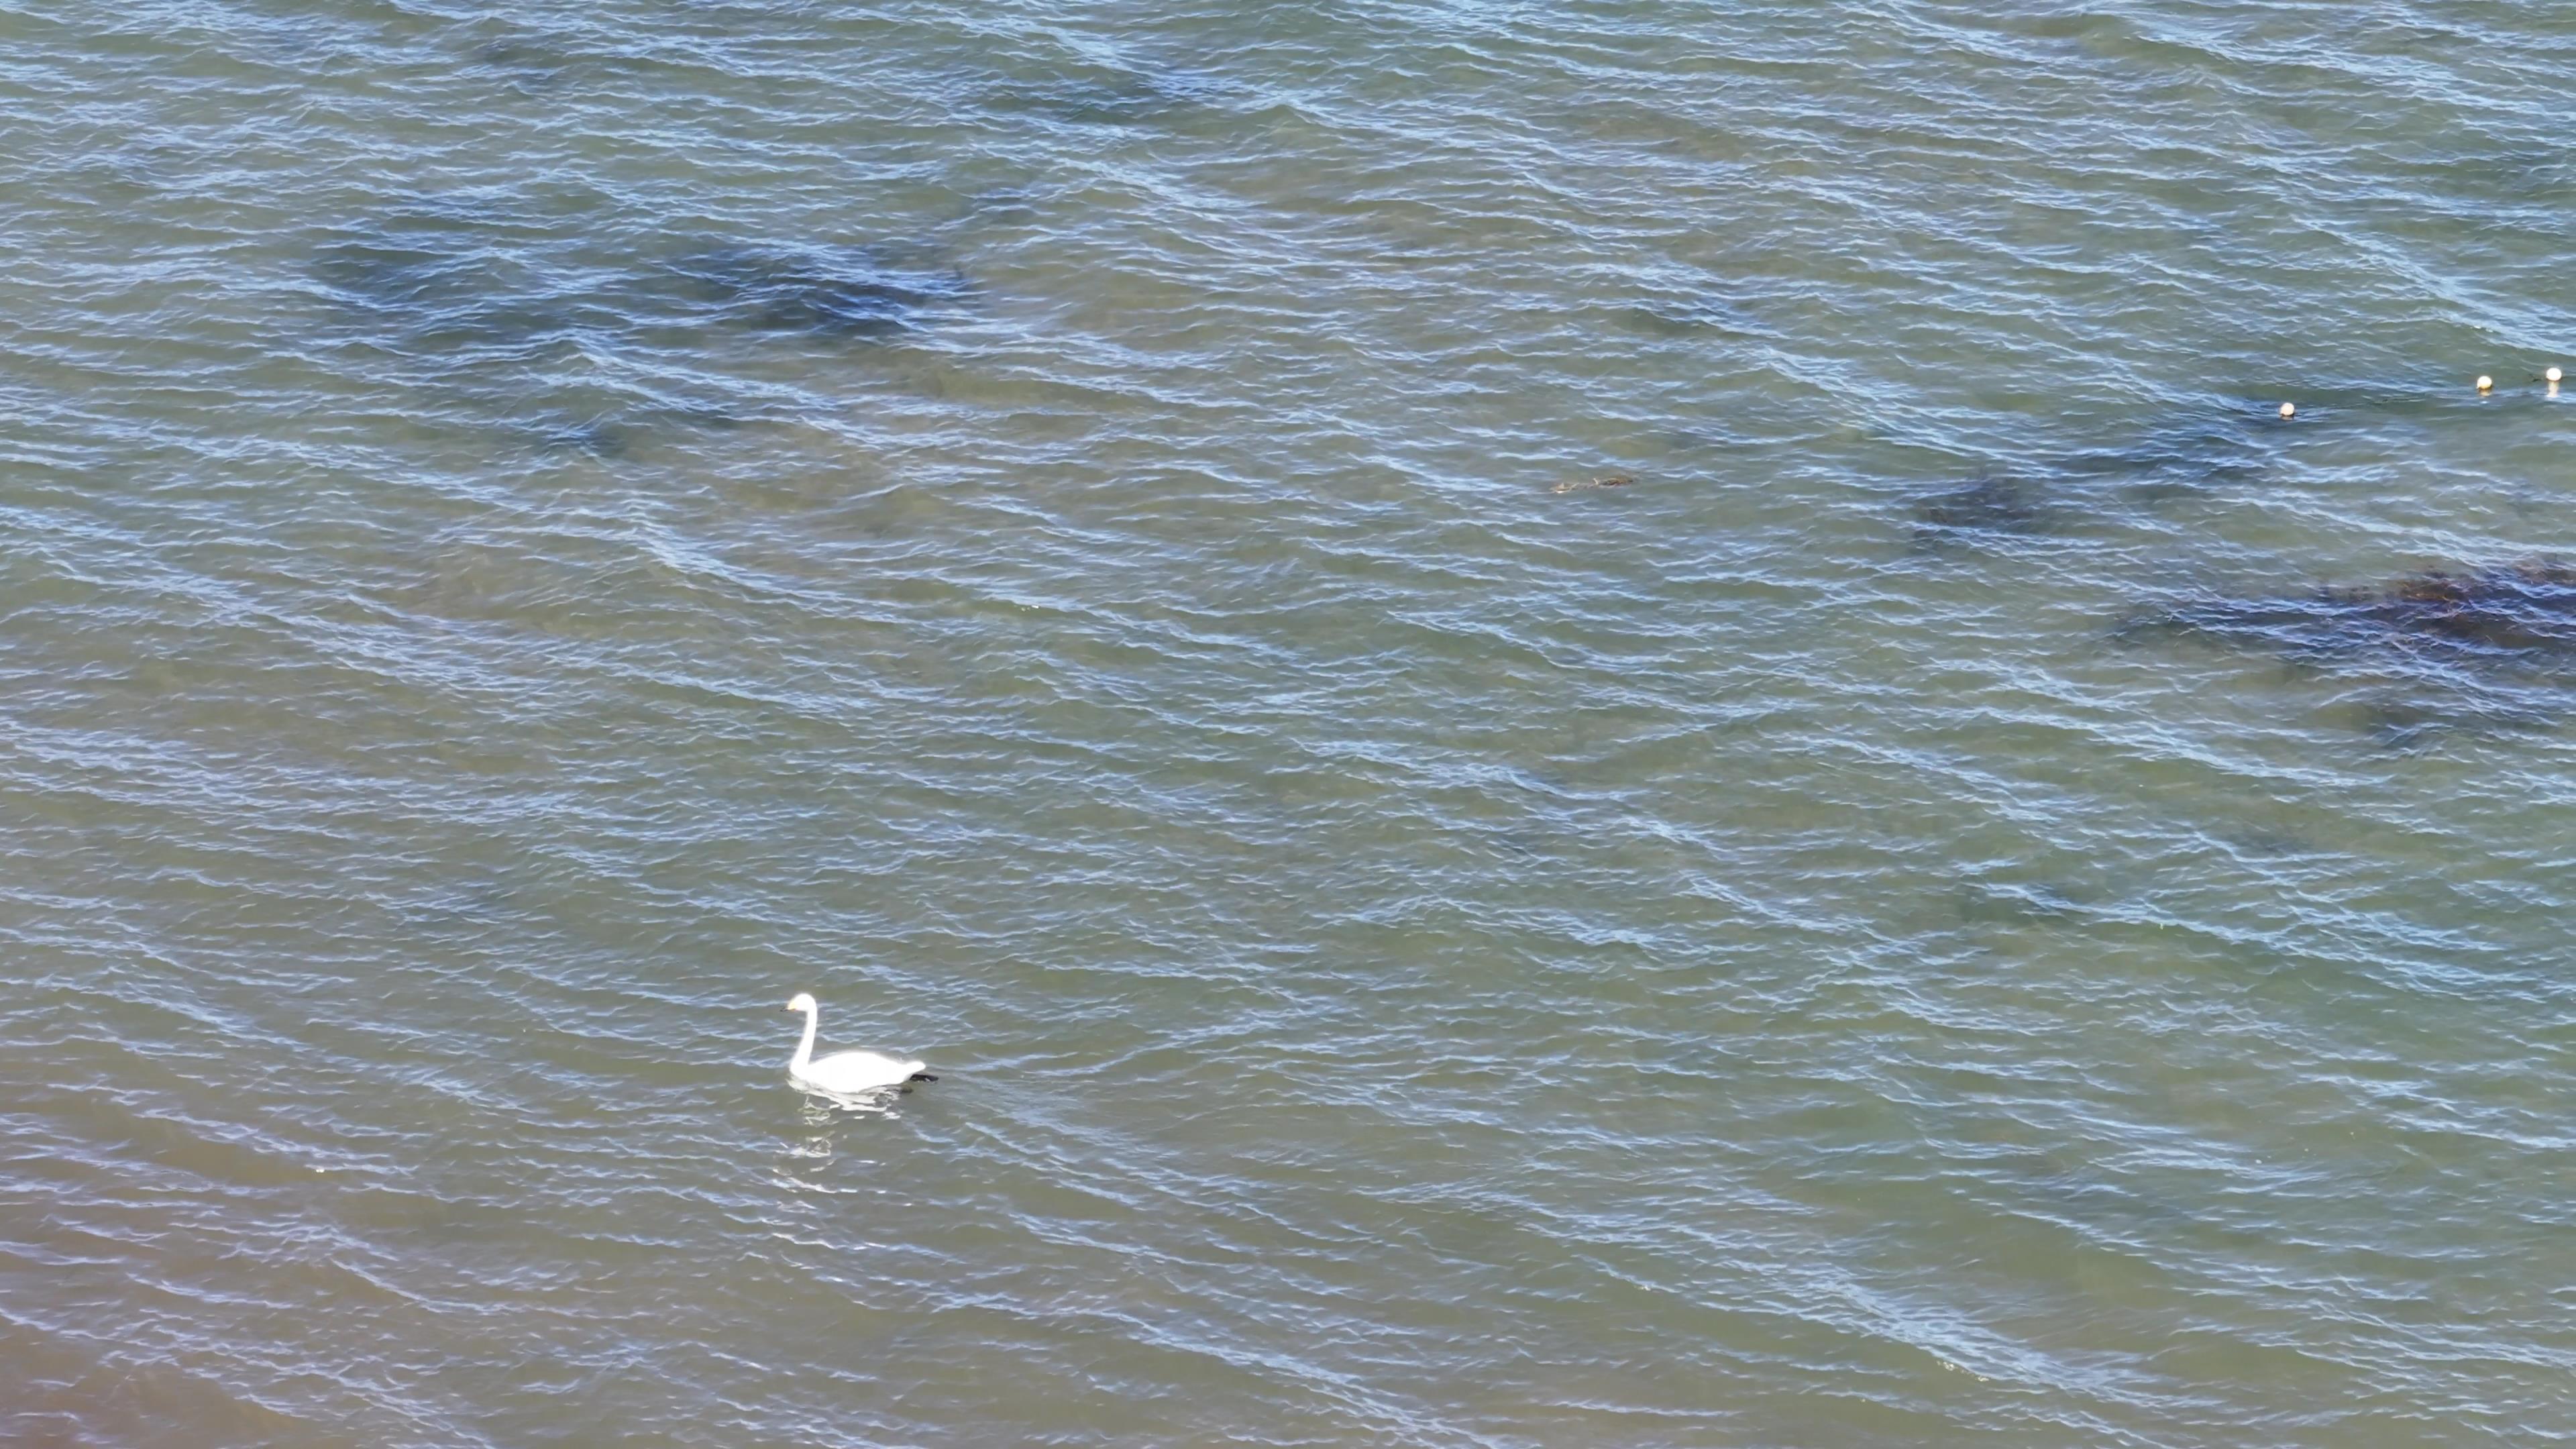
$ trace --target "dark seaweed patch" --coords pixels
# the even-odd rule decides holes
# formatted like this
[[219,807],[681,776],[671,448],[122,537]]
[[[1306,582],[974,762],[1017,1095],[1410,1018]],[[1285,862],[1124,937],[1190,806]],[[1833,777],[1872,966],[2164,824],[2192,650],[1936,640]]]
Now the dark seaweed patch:
[[2186,637],[2273,654],[2302,669],[2361,686],[2324,706],[2321,717],[2342,722],[2385,748],[2412,751],[2456,733],[2483,735],[2554,727],[2567,711],[2576,658],[2576,568],[2554,560],[2526,560],[2467,569],[2427,569],[2369,585],[2329,586],[2274,596],[2197,598],[2137,613],[2113,631],[2119,638]]
[[2038,485],[2015,477],[1985,477],[1919,500],[1915,506],[1918,544],[1946,543],[1964,535],[2028,536],[2046,532],[2055,514]]
[[930,310],[962,299],[970,292],[962,273],[918,252],[893,248],[800,248],[727,245],[581,275],[538,269],[450,223],[420,238],[377,231],[326,243],[315,252],[311,273],[340,305],[368,317],[405,348],[437,353],[672,327],[698,327],[716,319],[761,329],[878,340],[905,333]]
[[548,89],[560,80],[566,67],[564,55],[523,38],[504,38],[483,42],[470,52],[470,66],[503,76],[521,89],[533,91]]
[[2288,831],[2261,827],[2252,827],[2222,834],[2221,838],[2233,849],[2245,855],[2263,859],[2281,859],[2318,855],[2319,851],[2312,843]]
[[315,293],[339,315],[341,339],[397,364],[414,383],[444,403],[508,428],[539,451],[617,458],[665,422],[720,429],[742,421],[726,408],[700,402],[660,400],[596,382],[600,370],[580,354],[635,345],[681,351],[701,347],[722,329],[791,332],[867,344],[896,338],[970,293],[962,274],[931,248],[888,244],[865,248],[674,245],[650,250],[540,249],[499,219],[422,209],[328,238],[310,257]]
[[1020,112],[1070,124],[1112,127],[1128,127],[1160,123],[1178,113],[1210,102],[1218,88],[1207,79],[1174,72],[1116,72],[1112,71],[1029,84],[997,85],[985,98],[990,109]]
[[499,260],[470,250],[440,251],[377,239],[336,242],[317,251],[310,271],[342,313],[357,324],[356,335],[399,354],[442,366],[505,359],[525,363],[549,355],[573,340],[584,327],[578,308],[513,288]]
[[2033,450],[2008,457],[1965,458],[1948,446],[1936,451],[1988,469],[1974,478],[1919,497],[1913,505],[1915,546],[1926,549],[1985,539],[2026,538],[2053,533],[2080,510],[2143,505],[2261,480],[2270,466],[2276,445],[2255,418],[2196,418],[2150,434],[2128,445],[2054,453]]
[[2127,447],[2088,450],[2057,457],[2046,466],[2049,474],[2073,480],[2097,481],[2116,485],[2135,500],[2148,501],[2258,480],[2273,459],[2275,418],[2230,416],[2195,420],[2163,429]]
[[1714,324],[1689,308],[1634,306],[1624,310],[1620,315],[1625,322],[1640,332],[1667,337],[1686,337],[1708,329]]
[[2555,725],[2556,711],[2538,704],[2528,691],[2495,688],[2470,681],[2452,681],[2452,687],[2436,693],[2419,688],[2411,693],[2387,693],[2329,712],[2329,717],[2346,714],[2357,731],[2384,749],[2403,751],[2423,749],[2458,734],[2489,736],[2518,731],[2545,730]]
[[1644,334],[1669,338],[1684,338],[1712,334],[1736,336],[1777,335],[1747,316],[1739,306],[1718,298],[1704,298],[1691,301],[1631,306],[1616,314],[1626,326]]
[[2144,615],[2124,626],[2124,632],[2169,632],[2265,645],[2297,656],[2333,656],[2375,651],[2396,651],[2470,662],[2482,659],[2500,662],[2576,657],[2576,568],[2555,560],[2527,560],[2467,570],[2429,569],[2370,586],[2322,587],[2297,596],[2200,599]]
[[702,429],[722,431],[730,431],[744,426],[746,419],[730,411],[705,404],[672,404],[656,410],[657,416]]
[[2067,924],[2080,921],[2088,911],[2088,904],[2056,886],[2036,883],[2000,883],[1969,879],[1958,885],[1956,903],[1961,921],[1974,924]]
[[631,449],[634,439],[630,428],[611,420],[596,419],[541,431],[537,440],[541,451],[579,453],[604,460],[622,457]]
[[316,252],[311,268],[313,276],[348,302],[373,308],[410,309],[431,306],[465,286],[472,268],[462,256],[373,240],[347,240],[326,245]]
[[2386,749],[2413,750],[2429,744],[2455,724],[2440,711],[2418,702],[2406,700],[2369,701],[2362,709],[2362,721],[2365,731],[2374,742]]
[[390,228],[347,235],[316,248],[309,271],[331,300],[400,351],[433,354],[492,348],[520,350],[579,330],[578,308],[534,286],[523,266],[504,250],[485,244],[482,233],[461,220],[432,215],[398,218]]
[[411,330],[410,339],[421,350],[433,352],[487,351],[525,358],[539,355],[579,337],[587,324],[577,308],[509,297],[450,308],[424,318]]
[[2177,485],[2222,485],[2249,481],[2259,474],[2264,459],[2241,445],[2231,446],[2220,440],[2211,440],[2204,446],[2168,446],[2072,455],[2060,463],[2061,470],[2076,477],[2113,478],[2134,483]]
[[968,292],[963,276],[952,269],[896,268],[858,251],[774,251],[729,247],[704,252],[675,263],[674,274],[702,300],[720,306],[748,325],[767,330],[789,330],[861,339],[884,339],[909,331],[923,311],[961,299]]

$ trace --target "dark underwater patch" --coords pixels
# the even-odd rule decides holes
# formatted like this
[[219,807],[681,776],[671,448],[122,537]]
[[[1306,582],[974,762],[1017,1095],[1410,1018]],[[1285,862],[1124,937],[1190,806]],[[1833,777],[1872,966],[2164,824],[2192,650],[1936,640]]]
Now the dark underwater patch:
[[1750,318],[1741,307],[1721,299],[1703,298],[1696,300],[1624,307],[1616,315],[1619,322],[1644,335],[1677,339],[1711,335],[1726,336],[1777,336],[1775,332]]
[[662,430],[681,428],[727,431],[742,427],[747,420],[726,410],[698,404],[657,402],[639,398],[600,400],[576,391],[572,400],[583,402],[588,412],[573,412],[558,398],[552,408],[540,408],[520,425],[532,449],[541,454],[564,455],[577,454],[608,461],[625,457]]
[[1989,476],[1922,498],[1914,506],[1917,545],[1934,546],[1977,536],[2024,537],[2048,532],[2057,513],[2040,485],[2023,478]]
[[511,37],[487,41],[477,45],[469,52],[469,67],[501,76],[520,88],[532,91],[548,89],[560,80],[567,65],[563,54],[525,38]]
[[539,431],[536,440],[541,451],[556,453],[577,453],[608,461],[623,456],[633,447],[633,431],[629,426],[610,420],[593,420]]
[[427,306],[467,285],[470,266],[459,254],[403,245],[388,239],[360,238],[331,242],[317,249],[310,267],[311,274],[347,304],[384,309],[412,309]]
[[2535,559],[2470,569],[2427,569],[2375,584],[2321,587],[2291,596],[2197,599],[2142,615],[2123,625],[2123,632],[2189,635],[2268,647],[2294,656],[2327,657],[2376,652],[2434,656],[2446,662],[2566,662],[2576,659],[2576,568],[2556,560]]
[[731,331],[792,333],[857,344],[883,344],[923,326],[971,295],[964,274],[932,248],[883,244],[867,247],[726,244],[619,250],[569,241],[549,250],[544,226],[511,227],[507,218],[421,210],[329,238],[315,248],[307,265],[318,295],[337,316],[337,339],[395,359],[421,392],[518,434],[540,451],[615,459],[662,425],[729,428],[742,420],[711,400],[668,402],[595,385],[596,368],[581,355],[636,347],[687,353]]
[[884,340],[911,330],[934,311],[965,299],[971,290],[961,271],[918,248],[724,244],[654,259],[619,257],[609,266],[578,259],[528,257],[493,245],[491,231],[459,219],[433,218],[426,223],[345,235],[317,247],[309,269],[333,301],[372,323],[403,349],[432,352],[703,326],[712,322],[862,340]]
[[2058,887],[2039,883],[2003,883],[1971,879],[1959,883],[1955,899],[1960,920],[1969,924],[2060,925],[2080,923],[2089,914],[2089,903]]
[[2224,415],[2191,418],[2148,432],[2127,444],[2055,452],[2038,449],[2008,455],[1991,448],[1971,455],[1954,444],[1934,445],[1932,450],[1957,463],[1983,469],[1970,480],[1919,496],[1912,506],[1915,546],[1919,549],[1994,540],[2034,538],[2058,532],[2072,520],[2091,513],[2153,505],[2262,481],[2273,463],[2278,441],[2257,418]]
[[2075,453],[2056,461],[2056,470],[2073,477],[2116,481],[2153,492],[2188,491],[2204,485],[2223,486],[2255,480],[2270,457],[2248,432],[2232,428],[2182,429],[2129,448]]
[[1068,124],[1120,128],[1156,124],[1214,100],[1219,87],[1207,78],[1177,72],[1101,71],[1026,83],[995,83],[986,93],[985,104],[990,110],[1022,113]]
[[523,258],[491,243],[492,228],[464,218],[432,214],[398,217],[384,227],[347,233],[316,247],[308,271],[344,315],[374,334],[376,340],[400,352],[430,355],[489,348],[520,349],[573,333],[582,322],[578,300],[553,295]]
[[2568,688],[2576,682],[2576,568],[2555,560],[2531,559],[2472,568],[2430,568],[2362,585],[2322,585],[2306,591],[2267,596],[2195,598],[2138,612],[2114,628],[2116,639],[2185,638],[2272,655],[2294,665],[2353,682],[2358,690],[2324,706],[2321,714],[2390,749],[2417,750],[2456,733],[2483,736],[2555,728],[2573,703]]
[[860,249],[810,250],[722,247],[687,257],[672,265],[673,275],[702,301],[716,305],[741,323],[760,329],[873,340],[890,338],[911,330],[927,311],[963,299],[969,290],[963,275],[954,269],[906,268],[887,264]]

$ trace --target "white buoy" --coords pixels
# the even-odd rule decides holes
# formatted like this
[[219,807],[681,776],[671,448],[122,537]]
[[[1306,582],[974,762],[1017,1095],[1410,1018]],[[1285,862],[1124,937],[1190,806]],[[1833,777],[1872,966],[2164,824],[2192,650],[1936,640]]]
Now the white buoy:
[[2544,375],[2545,380],[2553,384],[2560,382],[2563,378],[2562,368],[2554,365],[2546,369]]
[[2481,374],[2476,381],[2477,390],[2481,392],[2491,391],[2493,385],[2493,380],[2491,376]]
[[2296,411],[2295,403],[2283,402],[2279,407],[2278,412],[2280,417],[2285,420],[2294,418]]

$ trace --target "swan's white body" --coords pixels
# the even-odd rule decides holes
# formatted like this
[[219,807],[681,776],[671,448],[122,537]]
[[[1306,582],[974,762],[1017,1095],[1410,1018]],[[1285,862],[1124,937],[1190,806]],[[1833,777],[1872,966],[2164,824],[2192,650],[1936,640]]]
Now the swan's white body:
[[839,1052],[817,1059],[812,1055],[818,1026],[818,1006],[811,994],[799,993],[784,1009],[805,1013],[803,1034],[789,1065],[789,1075],[800,1085],[835,1094],[853,1094],[902,1085],[924,1070],[924,1063],[864,1050]]

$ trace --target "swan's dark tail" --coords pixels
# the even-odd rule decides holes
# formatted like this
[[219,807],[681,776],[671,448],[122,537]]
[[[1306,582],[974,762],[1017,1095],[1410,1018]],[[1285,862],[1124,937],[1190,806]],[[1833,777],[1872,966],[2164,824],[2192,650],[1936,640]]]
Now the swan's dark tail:
[[911,1082],[935,1082],[940,1079],[935,1075],[927,1072],[918,1072],[911,1075],[907,1080]]

